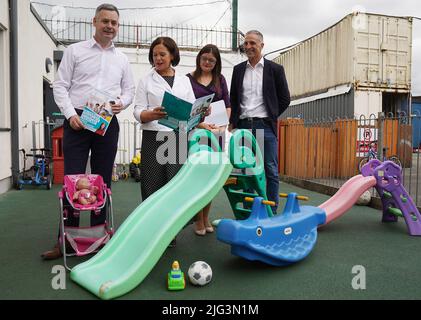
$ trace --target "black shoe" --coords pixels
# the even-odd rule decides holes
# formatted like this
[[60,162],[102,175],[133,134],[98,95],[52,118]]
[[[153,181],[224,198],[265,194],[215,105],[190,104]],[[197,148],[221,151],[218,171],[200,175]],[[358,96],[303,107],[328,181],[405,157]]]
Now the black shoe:
[[176,238],[174,238],[170,243],[168,247],[171,248],[176,247]]

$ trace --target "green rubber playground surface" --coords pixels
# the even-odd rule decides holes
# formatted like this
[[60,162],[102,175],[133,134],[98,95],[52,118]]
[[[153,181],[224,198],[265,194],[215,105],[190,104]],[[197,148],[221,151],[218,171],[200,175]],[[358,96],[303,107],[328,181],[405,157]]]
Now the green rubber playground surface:
[[[381,212],[368,207],[354,206],[348,213],[319,231],[319,238],[314,250],[305,260],[287,267],[273,267],[257,262],[250,262],[230,254],[230,247],[216,240],[215,233],[200,238],[193,233],[192,225],[187,226],[178,234],[176,247],[167,249],[151,272],[139,286],[119,299],[142,300],[160,299],[173,300],[214,299],[218,300],[277,299],[419,299],[421,295],[421,238],[411,237],[407,234],[405,222],[401,219],[395,224],[381,224]],[[0,266],[0,299],[71,300],[90,300],[96,297],[72,281],[66,273],[66,290],[54,290],[51,283],[56,274],[52,273],[53,266],[63,264],[61,259],[54,261],[42,261],[39,254],[53,246],[57,233],[59,208],[57,194],[59,187],[55,185],[51,191],[40,188],[28,187],[21,191],[12,191],[0,196],[0,251],[2,255]],[[174,260],[178,260],[181,268],[186,274],[190,264],[198,260],[206,261],[213,268],[213,281],[202,289],[188,284],[184,291],[171,292],[166,289],[166,277]],[[140,201],[140,185],[131,181],[113,183],[113,202],[115,225],[119,227]],[[225,192],[221,190],[212,203],[211,219],[234,218]],[[319,205],[330,197],[281,183],[280,193],[296,192],[310,197],[309,205]],[[356,290],[352,288],[354,266],[364,266],[366,279],[365,290]],[[69,263],[74,266],[87,258],[69,258]],[[89,220],[82,217],[82,225]]]

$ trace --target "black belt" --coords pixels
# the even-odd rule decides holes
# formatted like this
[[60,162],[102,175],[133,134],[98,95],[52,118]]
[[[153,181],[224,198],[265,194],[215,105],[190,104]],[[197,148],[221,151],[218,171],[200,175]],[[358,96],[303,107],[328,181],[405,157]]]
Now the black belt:
[[254,122],[259,121],[268,122],[272,120],[268,117],[263,118],[259,117],[248,117],[246,118],[240,119],[240,121]]

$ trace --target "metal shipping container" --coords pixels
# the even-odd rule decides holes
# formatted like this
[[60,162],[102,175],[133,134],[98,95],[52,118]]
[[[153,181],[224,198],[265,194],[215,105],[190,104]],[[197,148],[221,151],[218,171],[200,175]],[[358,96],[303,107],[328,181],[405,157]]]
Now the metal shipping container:
[[341,118],[358,118],[362,116],[367,118],[371,115],[377,116],[379,112],[383,112],[388,116],[394,114],[409,115],[410,93],[391,93],[380,90],[356,90],[350,85],[346,85],[331,89],[324,93],[294,100],[280,118],[301,118],[307,120],[317,121]]
[[412,17],[394,17],[375,14],[354,13],[347,16],[333,26],[306,40],[279,55],[274,61],[283,65],[285,69],[291,93],[292,99],[297,99],[321,93],[341,85],[350,85],[357,90],[365,90],[380,89],[387,92],[409,92],[411,85],[412,36]]

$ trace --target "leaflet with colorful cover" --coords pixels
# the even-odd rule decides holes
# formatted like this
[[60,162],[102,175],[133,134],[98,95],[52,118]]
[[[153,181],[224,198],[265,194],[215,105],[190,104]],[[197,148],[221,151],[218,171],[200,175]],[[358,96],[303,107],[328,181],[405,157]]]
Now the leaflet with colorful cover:
[[213,100],[214,94],[213,94],[196,99],[193,104],[175,96],[169,92],[165,92],[162,103],[162,107],[164,107],[167,114],[165,118],[160,119],[158,123],[166,126],[178,131],[182,131],[187,132],[195,128],[200,122],[200,121],[204,116]]
[[91,94],[80,118],[86,129],[96,133],[100,135],[104,136],[108,128],[113,116],[112,106],[115,102],[117,98],[97,89],[94,89]]

